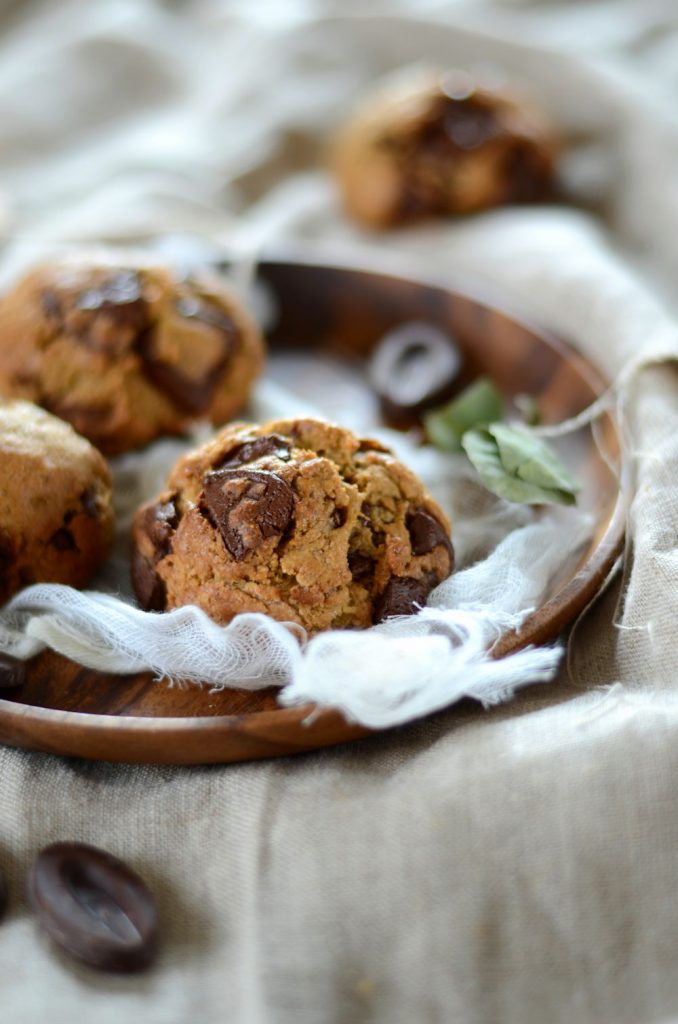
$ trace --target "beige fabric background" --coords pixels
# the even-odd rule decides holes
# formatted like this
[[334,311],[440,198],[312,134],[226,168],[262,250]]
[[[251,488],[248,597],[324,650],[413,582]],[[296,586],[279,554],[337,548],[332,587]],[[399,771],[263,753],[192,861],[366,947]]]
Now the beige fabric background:
[[[158,231],[196,230],[228,243],[280,236],[293,205],[298,243],[330,254],[484,278],[581,346],[614,376],[633,358],[665,358],[638,376],[628,399],[627,430],[638,490],[631,516],[626,604],[619,610],[617,581],[577,627],[562,677],[495,711],[457,710],[345,749],[271,763],[207,769],[123,768],[0,749],[0,865],[10,878],[15,902],[0,932],[0,1020],[12,1024],[141,1021],[151,1024],[295,1022],[582,1024],[655,1024],[678,1020],[678,693],[673,642],[678,608],[676,469],[678,465],[678,379],[669,359],[678,353],[671,281],[677,265],[678,17],[673,2],[529,3],[278,3],[6,2],[0,48],[0,177],[8,195],[6,269],[55,240],[143,239]],[[567,161],[571,180],[590,210],[510,211],[379,240],[364,238],[341,222],[325,177],[316,169],[325,135],[347,104],[377,75],[423,57],[446,63],[497,65],[535,91],[577,143]],[[155,970],[137,979],[111,978],[82,971],[46,948],[19,897],[28,863],[43,844],[66,837],[98,843],[126,858],[146,876],[160,897],[165,945]]]

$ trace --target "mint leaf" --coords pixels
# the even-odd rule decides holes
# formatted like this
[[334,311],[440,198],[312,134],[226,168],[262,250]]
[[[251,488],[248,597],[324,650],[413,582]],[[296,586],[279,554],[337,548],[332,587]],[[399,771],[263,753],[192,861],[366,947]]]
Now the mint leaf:
[[429,412],[423,418],[427,441],[445,451],[462,452],[462,438],[466,432],[474,428],[484,426],[500,419],[504,413],[504,401],[502,395],[489,379],[484,377],[478,379],[455,398],[445,405]]
[[497,495],[515,503],[532,504],[555,503],[567,505],[575,504],[579,485],[571,476],[549,445],[523,427],[515,427],[502,423],[492,423],[486,427],[469,430],[462,437],[462,446],[487,488]]

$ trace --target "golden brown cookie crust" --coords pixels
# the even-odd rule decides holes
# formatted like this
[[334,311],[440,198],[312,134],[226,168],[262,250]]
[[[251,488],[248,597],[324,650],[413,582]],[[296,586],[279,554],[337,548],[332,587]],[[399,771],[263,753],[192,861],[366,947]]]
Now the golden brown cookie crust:
[[439,74],[421,72],[383,90],[363,105],[338,134],[331,157],[347,214],[367,226],[381,228],[429,215],[470,213],[507,203],[546,199],[553,185],[557,141],[545,118],[527,101],[503,90],[480,89],[462,72]]
[[164,266],[66,259],[31,270],[0,302],[0,395],[30,399],[67,421],[109,456],[141,447],[162,435],[183,433],[200,417],[221,425],[245,406],[252,384],[263,366],[263,343],[257,327],[236,297],[219,282],[200,276],[179,280]]
[[26,401],[0,402],[0,603],[24,586],[36,582],[56,582],[83,587],[108,553],[114,535],[110,471],[102,455],[67,424]]
[[360,438],[340,427],[310,419],[274,421],[260,426],[233,424],[200,449],[179,460],[162,495],[138,510],[134,527],[133,581],[141,606],[156,611],[195,603],[219,623],[227,622],[239,612],[264,612],[281,621],[298,622],[312,633],[332,627],[364,627],[396,613],[411,613],[426,602],[427,593],[453,570],[449,521],[415,475],[378,442]]

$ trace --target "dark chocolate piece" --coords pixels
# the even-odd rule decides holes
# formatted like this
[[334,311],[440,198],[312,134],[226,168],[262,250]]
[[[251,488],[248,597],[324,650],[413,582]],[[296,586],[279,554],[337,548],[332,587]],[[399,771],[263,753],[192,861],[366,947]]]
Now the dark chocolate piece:
[[422,508],[418,508],[408,514],[406,524],[410,537],[411,545],[413,554],[417,556],[427,554],[439,545],[444,545],[451,554],[452,549],[450,539],[443,526],[436,518]]
[[50,538],[49,543],[59,551],[63,552],[70,551],[76,552],[79,550],[72,532],[66,528],[59,528]]
[[90,518],[98,518],[100,510],[97,497],[95,491],[89,488],[80,495],[80,503],[86,515]]
[[374,616],[374,622],[378,623],[392,616],[414,614],[419,608],[424,606],[428,595],[437,583],[436,573],[430,572],[420,578],[392,576],[382,593],[375,603]]
[[290,460],[290,441],[278,435],[273,434],[257,438],[251,441],[240,444],[231,449],[227,453],[213,468],[217,469],[247,464],[265,456],[274,456],[286,462]]
[[374,575],[375,567],[374,559],[363,553],[356,551],[348,551],[348,566],[351,571],[353,580],[357,582],[363,582]]
[[122,972],[138,971],[149,965],[156,951],[158,918],[155,900],[142,879],[123,862],[102,850],[79,843],[64,842],[51,845],[42,851],[34,863],[29,876],[28,897],[39,922],[56,944],[68,954],[97,969]]
[[295,501],[294,492],[289,484],[273,473],[268,471],[227,468],[207,473],[203,481],[205,506],[209,516],[219,530],[227,549],[236,560],[241,560],[268,538],[283,535],[292,520]]
[[141,527],[153,544],[154,554],[152,558],[147,557],[136,547],[133,552],[131,574],[134,589],[141,607],[149,611],[164,611],[166,607],[166,586],[156,569],[156,564],[170,552],[173,535],[179,521],[179,514],[173,498],[166,502],[149,506],[143,513]]

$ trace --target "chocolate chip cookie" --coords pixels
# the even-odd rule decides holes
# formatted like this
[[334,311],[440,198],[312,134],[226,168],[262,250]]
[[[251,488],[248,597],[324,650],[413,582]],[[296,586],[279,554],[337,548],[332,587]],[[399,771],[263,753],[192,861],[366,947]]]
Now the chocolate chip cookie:
[[428,593],[453,570],[453,554],[448,520],[417,478],[377,441],[358,438],[346,429],[309,419],[270,422],[261,426],[231,425],[199,450],[180,459],[169,478],[166,491],[138,511],[134,525],[133,582],[141,607],[157,611],[195,603],[221,624],[241,612],[264,612],[279,620],[297,622],[313,632],[333,627],[365,627],[394,615],[411,614],[425,604]]
[[110,472],[102,455],[67,424],[26,401],[0,402],[0,602],[4,602],[21,587],[37,582],[59,582],[79,587],[85,585],[109,551],[113,534]]
[[144,446],[161,435],[183,433],[195,419],[206,418],[218,425],[233,417],[246,403],[252,383],[262,368],[263,346],[259,331],[239,301],[218,282],[201,278],[180,279],[165,267],[62,260],[33,270],[0,301],[0,394],[32,400],[67,421],[108,456]]
[[376,95],[347,124],[336,140],[333,163],[347,213],[360,222],[378,229],[430,215],[469,213],[508,203],[544,200],[553,187],[556,146],[554,135],[540,113],[523,100],[504,92],[478,88],[467,73],[452,72],[440,75],[420,74]]

